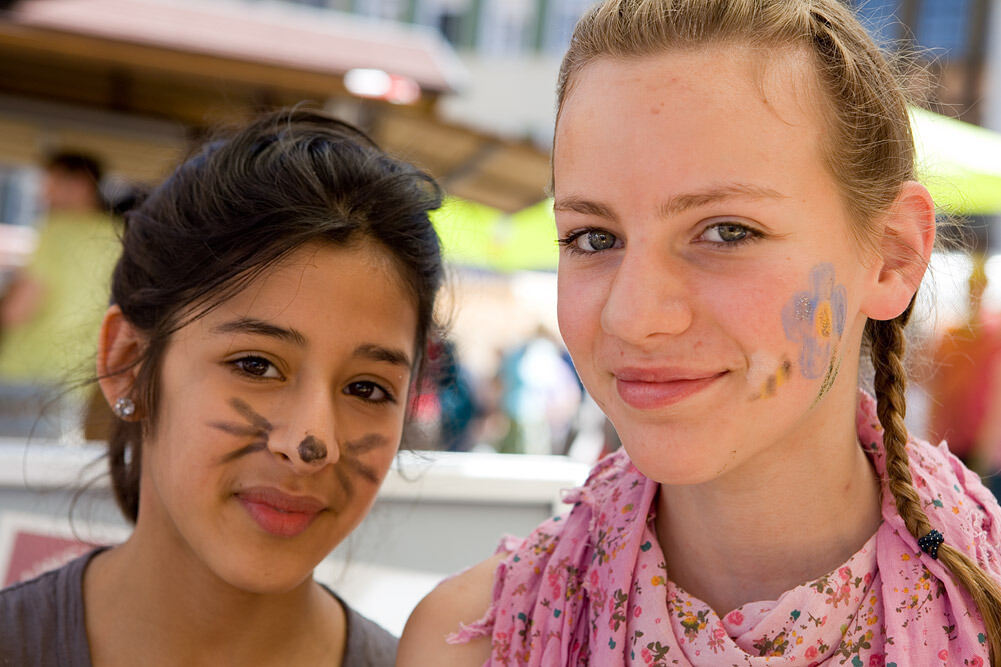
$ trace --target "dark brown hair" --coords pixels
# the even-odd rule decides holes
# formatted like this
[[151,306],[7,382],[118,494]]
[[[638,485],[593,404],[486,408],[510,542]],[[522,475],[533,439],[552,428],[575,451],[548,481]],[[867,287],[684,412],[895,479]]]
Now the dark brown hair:
[[138,513],[142,442],[156,424],[158,382],[165,348],[171,334],[234,295],[268,267],[310,241],[346,246],[368,239],[386,250],[413,298],[418,313],[415,366],[418,374],[423,366],[423,352],[434,323],[434,301],[444,275],[439,242],[427,214],[441,204],[441,191],[429,175],[382,152],[373,141],[354,127],[316,111],[295,109],[266,114],[237,132],[208,142],[124,217],[123,250],[112,277],[111,295],[126,320],[144,336],[145,347],[134,365],[138,373],[130,395],[136,404],[139,421],[116,420],[108,446],[111,480],[116,499],[125,517],[135,523]]

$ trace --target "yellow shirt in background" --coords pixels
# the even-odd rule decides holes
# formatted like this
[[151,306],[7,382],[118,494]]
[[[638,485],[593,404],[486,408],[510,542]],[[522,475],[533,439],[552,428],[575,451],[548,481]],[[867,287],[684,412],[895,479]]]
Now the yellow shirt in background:
[[43,301],[31,321],[0,333],[0,381],[59,383],[84,379],[95,375],[94,361],[100,324],[109,301],[111,272],[120,253],[120,245],[114,220],[105,214],[58,213],[50,216],[40,231],[38,247],[26,270],[44,285]]

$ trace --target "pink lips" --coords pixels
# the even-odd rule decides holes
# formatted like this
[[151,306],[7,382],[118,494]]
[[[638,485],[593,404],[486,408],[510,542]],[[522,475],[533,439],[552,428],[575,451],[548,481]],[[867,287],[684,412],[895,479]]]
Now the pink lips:
[[308,527],[321,511],[326,510],[326,505],[318,499],[308,496],[294,496],[269,487],[255,487],[238,492],[236,497],[253,520],[265,531],[278,537],[293,537],[302,533]]
[[649,410],[666,407],[679,402],[709,387],[728,372],[712,372],[672,368],[622,368],[613,372],[617,392],[624,402],[634,408],[641,410]]

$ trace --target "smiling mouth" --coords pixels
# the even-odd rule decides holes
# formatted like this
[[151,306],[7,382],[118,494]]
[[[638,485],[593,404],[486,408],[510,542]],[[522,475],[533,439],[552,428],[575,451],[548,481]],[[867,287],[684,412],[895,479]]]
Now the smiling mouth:
[[660,379],[653,380],[637,379],[635,374],[615,375],[615,387],[620,398],[629,406],[639,410],[653,410],[673,405],[707,389],[728,374],[728,370],[715,374],[692,378]]
[[326,507],[319,501],[310,497],[288,495],[273,489],[251,489],[234,495],[248,514],[263,531],[278,537],[291,538],[303,533]]

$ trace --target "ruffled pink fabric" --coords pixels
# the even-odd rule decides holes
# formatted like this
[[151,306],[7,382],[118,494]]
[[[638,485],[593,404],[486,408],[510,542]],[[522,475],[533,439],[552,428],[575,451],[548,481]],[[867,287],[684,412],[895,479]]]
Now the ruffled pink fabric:
[[[549,667],[590,664],[611,667],[623,665],[835,665],[903,667],[910,665],[988,665],[988,651],[982,618],[966,591],[954,582],[944,565],[921,552],[900,518],[885,483],[885,461],[874,401],[863,393],[857,419],[859,437],[883,481],[882,525],[860,550],[834,572],[784,593],[778,600],[749,603],[721,618],[705,604],[668,580],[664,556],[654,534],[651,521],[658,484],[644,477],[621,450],[598,463],[585,485],[568,493],[565,501],[576,504],[569,515],[544,522],[526,540],[501,545],[510,554],[497,569],[493,605],[485,617],[449,638],[456,643],[490,635],[493,652],[486,664]],[[964,550],[992,576],[1001,582],[1001,511],[991,493],[945,447],[914,441],[908,444],[915,485],[931,521],[954,547]]]

